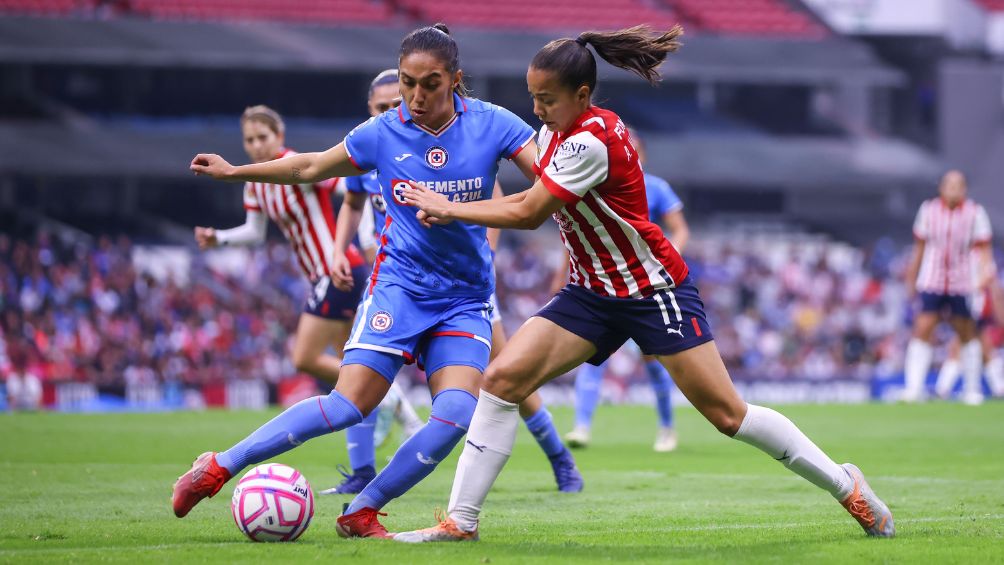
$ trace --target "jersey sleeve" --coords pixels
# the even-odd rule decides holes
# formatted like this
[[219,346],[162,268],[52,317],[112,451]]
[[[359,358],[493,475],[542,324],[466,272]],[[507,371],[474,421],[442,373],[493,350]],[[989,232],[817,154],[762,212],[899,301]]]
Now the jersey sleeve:
[[344,186],[346,191],[352,193],[366,193],[362,180],[362,175],[357,176],[347,177],[343,179]]
[[533,171],[537,177],[541,176],[541,171],[540,164],[541,156],[544,146],[544,134],[546,126],[543,126],[540,131],[536,133],[536,140],[537,150],[533,166]]
[[253,184],[249,182],[244,184],[243,199],[243,204],[245,209],[251,211],[261,211],[261,205],[257,197],[257,192],[254,188]]
[[973,224],[973,232],[972,241],[976,244],[984,244],[989,242],[992,237],[992,229],[989,217],[984,207],[981,204],[977,209]]
[[929,231],[927,227],[927,216],[928,202],[924,201],[918,210],[913,226],[913,233],[915,238],[919,241],[926,241],[929,236]]
[[536,132],[520,118],[507,109],[496,106],[493,121],[493,130],[499,135],[500,143],[499,156],[512,160],[535,138]]
[[668,213],[678,211],[684,208],[683,202],[675,192],[670,184],[666,181],[665,185],[664,202],[665,209],[663,213]]
[[373,117],[353,129],[344,139],[344,146],[351,162],[361,171],[367,171],[377,168],[376,163],[379,147],[379,141],[380,123],[377,117]]
[[550,162],[541,171],[541,180],[545,187],[556,197],[568,203],[575,203],[582,199],[589,190],[605,181],[609,173],[609,158],[606,144],[589,132],[580,132],[568,138],[556,148]]

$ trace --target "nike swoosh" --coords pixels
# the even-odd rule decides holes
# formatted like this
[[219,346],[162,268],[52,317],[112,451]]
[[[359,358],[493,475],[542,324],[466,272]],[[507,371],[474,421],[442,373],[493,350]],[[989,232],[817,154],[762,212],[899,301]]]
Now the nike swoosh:
[[406,153],[399,156],[394,157],[395,161],[400,162],[408,158],[414,156],[410,153]]

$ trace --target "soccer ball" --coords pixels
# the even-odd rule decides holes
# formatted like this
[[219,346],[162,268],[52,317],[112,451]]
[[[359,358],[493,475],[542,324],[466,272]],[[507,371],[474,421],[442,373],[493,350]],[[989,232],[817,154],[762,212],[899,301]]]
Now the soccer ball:
[[313,493],[305,477],[295,469],[281,464],[271,463],[257,466],[246,473],[237,484],[232,499],[232,513],[238,528],[253,541],[292,541],[298,538],[307,528],[313,515],[314,507]]

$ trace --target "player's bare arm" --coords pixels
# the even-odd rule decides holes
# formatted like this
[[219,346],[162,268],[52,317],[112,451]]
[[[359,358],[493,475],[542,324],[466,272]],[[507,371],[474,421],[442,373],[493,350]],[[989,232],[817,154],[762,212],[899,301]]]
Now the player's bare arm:
[[411,188],[404,191],[404,198],[407,203],[418,208],[434,220],[430,223],[443,223],[453,221],[458,221],[498,228],[521,229],[536,229],[552,214],[564,206],[565,202],[555,197],[538,181],[519,198],[460,203],[451,201],[444,196],[415,183],[411,183]]
[[339,290],[350,290],[353,285],[352,266],[345,254],[353,236],[357,232],[367,197],[365,193],[347,191],[336,222],[336,230],[333,255],[333,270],[331,274],[332,281]]
[[277,184],[293,184],[312,183],[335,177],[355,176],[363,173],[351,161],[342,143],[323,152],[303,153],[266,162],[234,166],[217,154],[197,154],[191,163],[190,168],[196,175],[205,175],[217,180],[229,182],[265,182]]

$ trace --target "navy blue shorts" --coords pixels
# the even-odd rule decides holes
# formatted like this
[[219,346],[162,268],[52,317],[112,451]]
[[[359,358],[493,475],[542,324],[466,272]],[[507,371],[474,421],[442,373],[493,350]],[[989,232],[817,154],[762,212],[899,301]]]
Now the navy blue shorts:
[[598,366],[629,339],[633,339],[645,355],[668,355],[689,349],[714,339],[697,289],[689,275],[677,288],[663,290],[645,299],[606,297],[576,285],[567,285],[535,315],[549,320],[595,345],[597,352],[588,362]]
[[309,314],[329,320],[352,320],[363,291],[366,287],[368,270],[367,266],[360,266],[352,269],[353,281],[353,288],[347,292],[337,289],[328,276],[322,277],[314,283],[312,291],[305,304],[303,312]]
[[973,319],[973,317],[967,297],[962,295],[938,294],[934,293],[920,292],[921,312],[931,312],[940,313],[945,310],[949,310],[952,316]]

